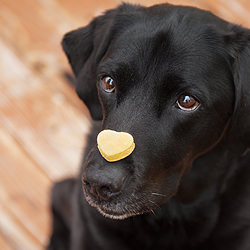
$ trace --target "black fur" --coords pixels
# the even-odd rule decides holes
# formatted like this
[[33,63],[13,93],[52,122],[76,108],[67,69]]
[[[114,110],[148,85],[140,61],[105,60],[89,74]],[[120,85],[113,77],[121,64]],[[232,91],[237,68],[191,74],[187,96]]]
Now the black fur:
[[[89,25],[66,34],[62,44],[76,77],[76,91],[88,107],[94,120],[93,127],[88,140],[79,177],[56,184],[52,192],[53,232],[48,249],[97,250],[169,249],[202,250],[246,250],[250,249],[250,123],[250,30],[229,23],[208,12],[194,8],[175,6],[166,4],[147,7],[124,4],[107,12],[102,16],[95,18]],[[104,129],[128,132],[135,138],[136,148],[130,156],[117,162],[109,163],[101,157],[96,145],[96,135]],[[195,111],[183,111],[175,103],[182,94],[194,96],[201,104]],[[114,93],[107,93],[102,89],[101,79],[106,76],[112,76],[116,87]]]

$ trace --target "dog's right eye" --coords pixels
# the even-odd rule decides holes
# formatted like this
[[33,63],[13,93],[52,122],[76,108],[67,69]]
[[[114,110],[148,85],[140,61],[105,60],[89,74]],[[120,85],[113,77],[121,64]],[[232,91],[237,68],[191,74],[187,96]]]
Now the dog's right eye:
[[178,98],[177,103],[178,107],[182,110],[187,111],[192,111],[198,108],[200,104],[199,103],[193,96],[189,95],[182,95]]
[[111,78],[112,77],[106,76],[102,78],[101,81],[101,85],[104,90],[105,91],[109,93],[114,92],[115,88],[115,84],[113,79]]

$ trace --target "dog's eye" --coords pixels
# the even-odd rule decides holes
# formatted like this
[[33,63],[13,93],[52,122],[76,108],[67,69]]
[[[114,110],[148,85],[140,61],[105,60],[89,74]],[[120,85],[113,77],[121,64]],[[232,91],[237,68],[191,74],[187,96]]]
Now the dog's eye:
[[192,111],[199,107],[199,103],[193,96],[189,95],[182,95],[178,98],[177,103],[178,107],[183,110],[188,111]]
[[102,88],[107,92],[109,93],[114,92],[115,88],[114,80],[110,77],[108,76],[106,76],[102,78],[101,81]]

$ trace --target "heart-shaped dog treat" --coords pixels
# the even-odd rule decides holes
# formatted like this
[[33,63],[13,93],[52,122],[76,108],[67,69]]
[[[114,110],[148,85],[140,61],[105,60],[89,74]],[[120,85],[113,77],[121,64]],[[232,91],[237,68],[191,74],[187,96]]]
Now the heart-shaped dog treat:
[[118,132],[111,130],[103,130],[98,134],[97,138],[97,142],[98,148],[101,154],[107,161],[111,162],[118,161],[130,155],[133,151],[135,147],[133,136],[128,133],[124,132]]

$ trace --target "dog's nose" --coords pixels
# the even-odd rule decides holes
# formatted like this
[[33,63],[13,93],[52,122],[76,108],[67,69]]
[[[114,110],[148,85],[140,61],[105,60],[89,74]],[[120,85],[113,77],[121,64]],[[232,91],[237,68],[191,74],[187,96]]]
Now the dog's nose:
[[118,195],[120,191],[121,190],[120,185],[116,186],[112,184],[108,184],[94,181],[84,180],[84,184],[87,191],[97,199],[99,200],[103,200],[107,201],[111,199],[114,196]]
[[85,173],[84,173],[82,178],[84,187],[86,192],[90,194],[96,199],[100,201],[104,200],[108,201],[112,198],[120,194],[122,188],[124,183],[125,177],[124,173],[121,169],[107,167],[103,170],[97,169],[93,166],[90,166]]

